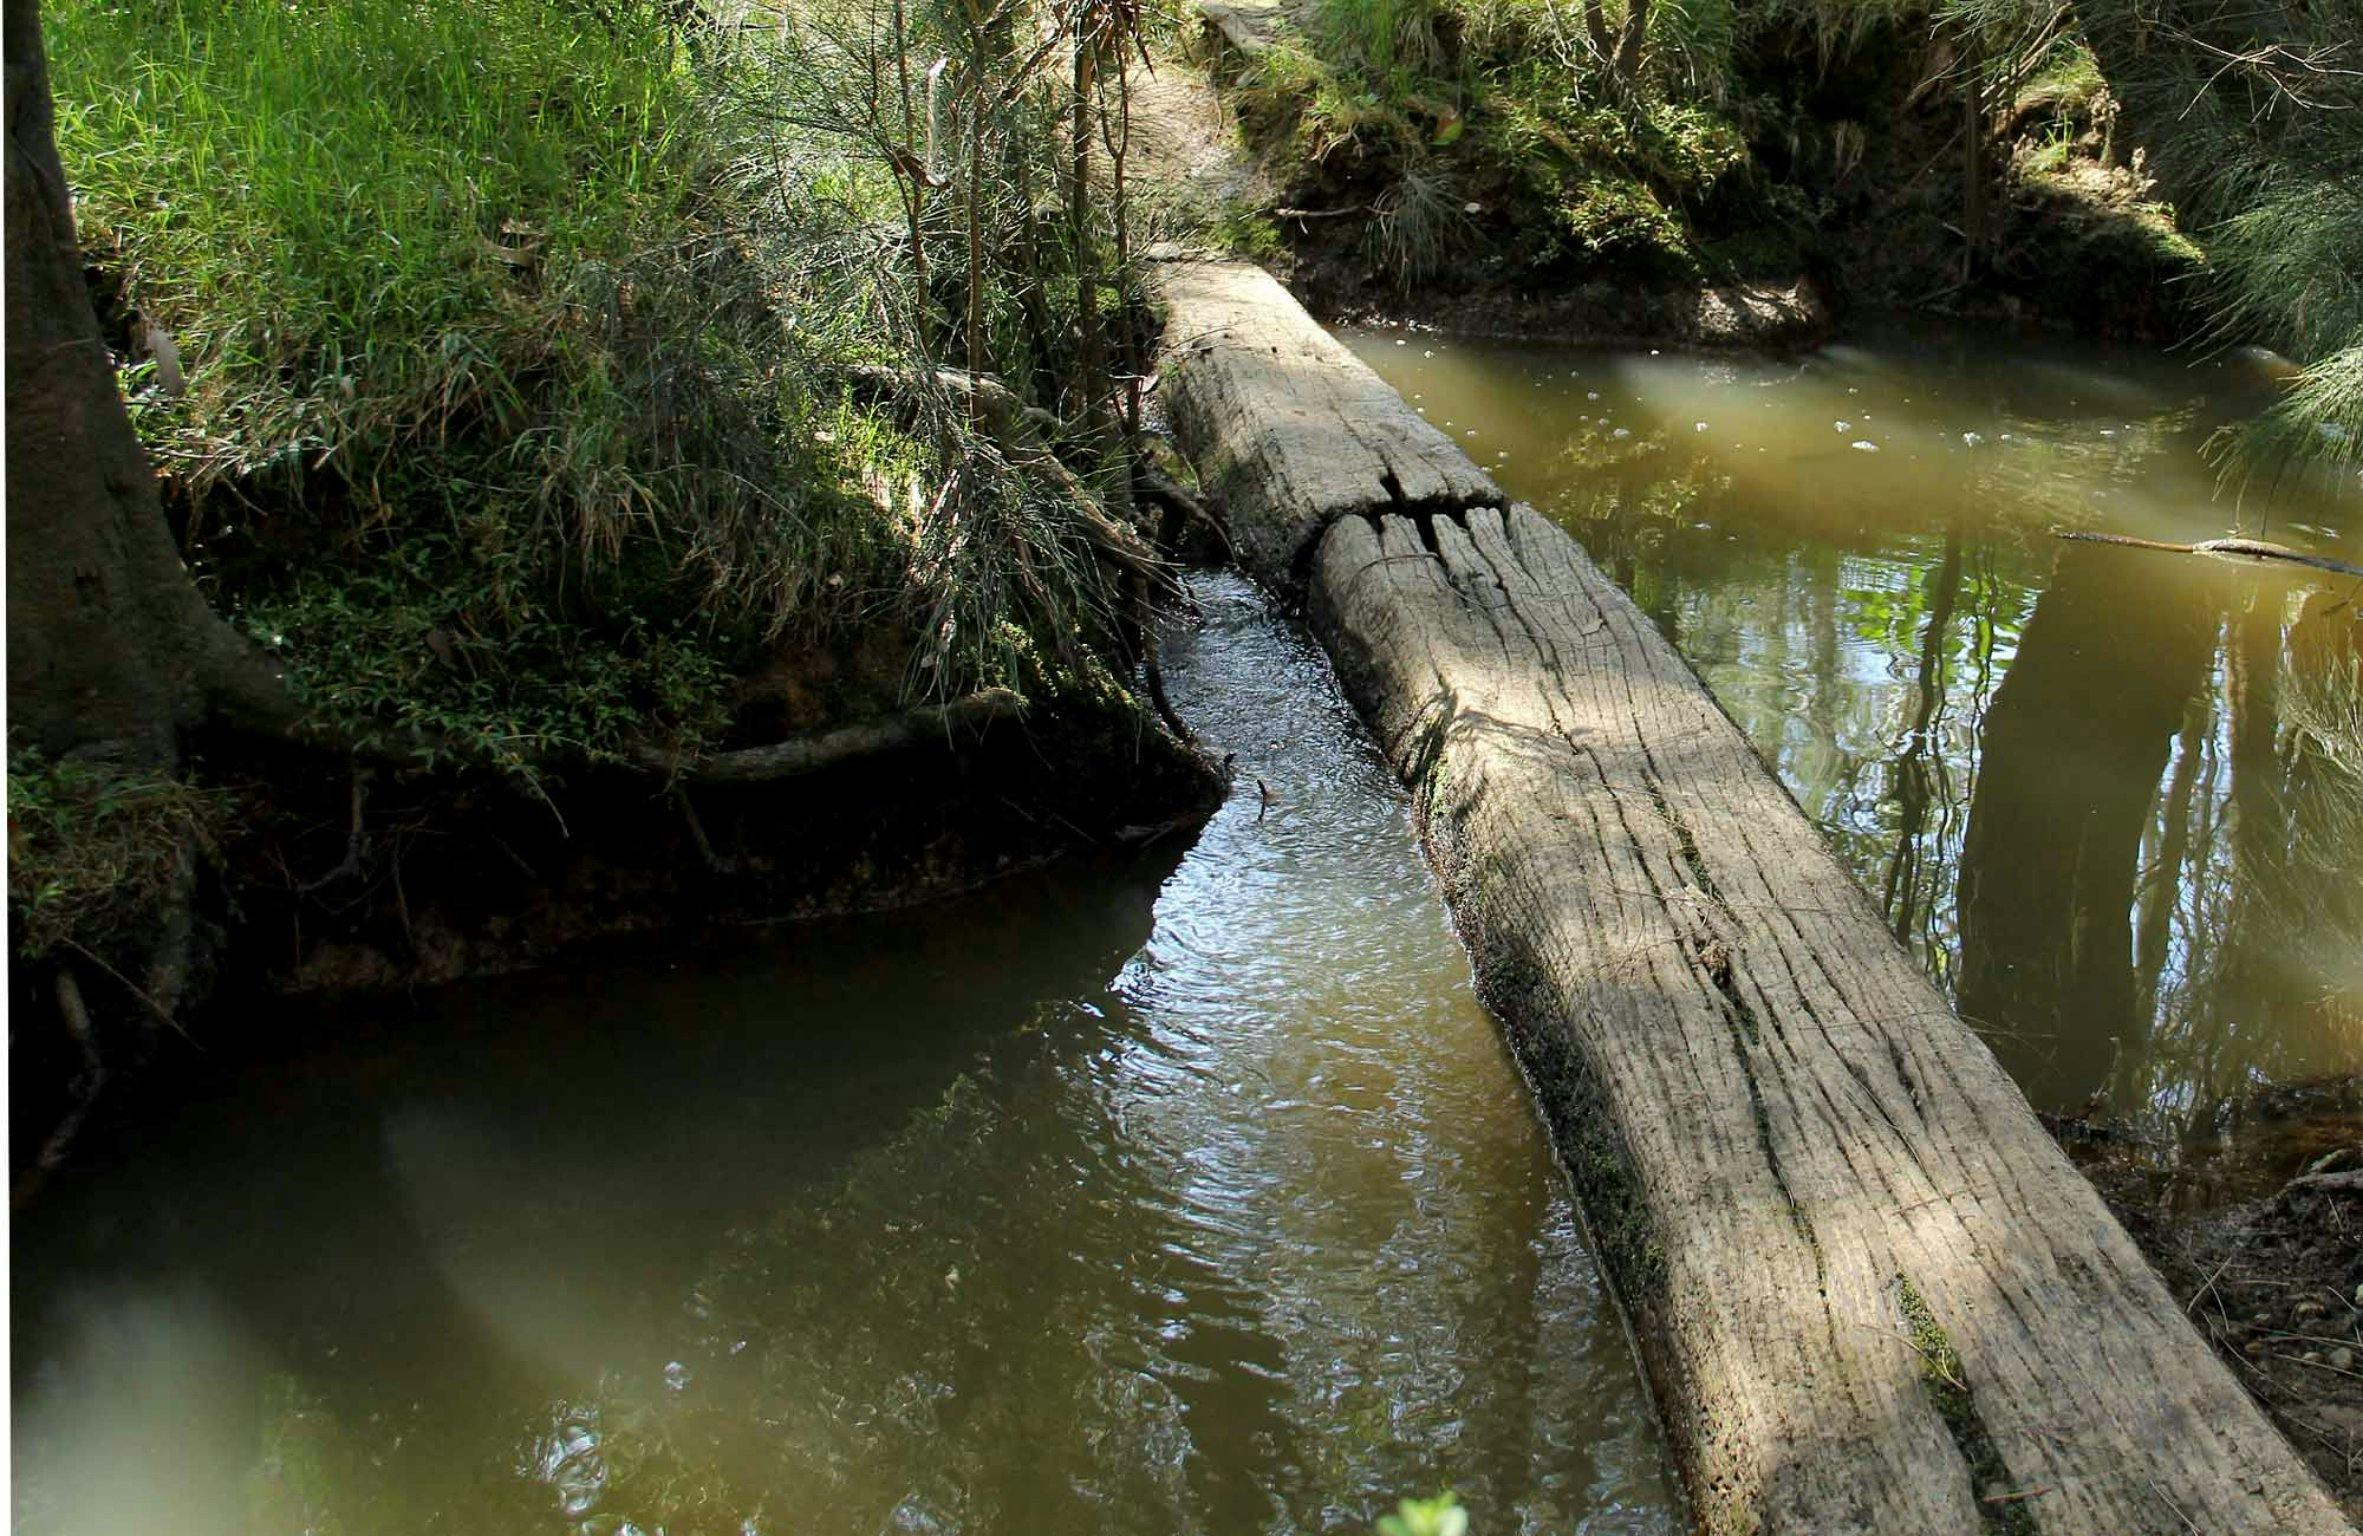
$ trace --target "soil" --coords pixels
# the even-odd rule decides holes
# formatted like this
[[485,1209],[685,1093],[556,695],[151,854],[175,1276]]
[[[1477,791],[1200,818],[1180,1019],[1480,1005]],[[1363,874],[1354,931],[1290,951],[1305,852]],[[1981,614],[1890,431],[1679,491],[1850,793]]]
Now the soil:
[[2053,1128],[2219,1354],[2331,1491],[2348,1518],[2363,1524],[2363,1171],[2363,1079],[2348,1079],[2277,1091],[2267,1097],[2227,1151],[2167,1156],[2103,1121],[2056,1122]]
[[1196,823],[1220,801],[1221,779],[1201,755],[1128,714],[1075,705],[947,731],[946,738],[768,783],[666,783],[654,773],[586,773],[544,792],[480,776],[369,777],[356,795],[351,775],[265,755],[213,760],[209,772],[244,789],[244,815],[221,849],[223,896],[236,932],[224,994],[418,986],[526,968],[591,939],[627,932],[703,929],[892,909],[954,894],[1077,850],[1137,846]]
[[1330,324],[1397,324],[1473,337],[1617,344],[1668,342],[1686,346],[1781,351],[1810,345],[1830,335],[1832,314],[1815,282],[1802,276],[1785,283],[1738,283],[1643,289],[1599,280],[1560,292],[1538,293],[1497,287],[1403,296],[1376,291],[1353,263],[1333,257],[1309,260],[1301,256],[1291,275],[1291,288],[1311,312]]

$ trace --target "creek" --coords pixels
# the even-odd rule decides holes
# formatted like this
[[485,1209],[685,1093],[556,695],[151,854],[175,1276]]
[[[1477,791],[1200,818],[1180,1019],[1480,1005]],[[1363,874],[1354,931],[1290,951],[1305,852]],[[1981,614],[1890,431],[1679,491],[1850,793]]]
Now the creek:
[[760,933],[717,951],[625,947],[531,975],[437,990],[410,1006],[314,1005],[265,1022],[272,1050],[175,1084],[172,1105],[93,1141],[17,1225],[15,1528],[22,1533],[621,1532],[1361,1532],[1400,1496],[1456,1488],[1485,1533],[1671,1533],[1678,1504],[1621,1319],[1599,1287],[1568,1192],[1511,1057],[1479,1004],[1396,790],[1315,650],[1235,577],[1196,580],[1200,618],[1169,637],[1173,698],[1212,745],[1238,754],[1239,789],[1192,845],[1070,864],[923,911]]
[[1348,332],[1347,343],[1516,496],[1566,525],[1672,641],[2040,1110],[2104,1124],[2198,1207],[2286,1176],[2310,1150],[2357,1139],[2348,1084],[2363,1064],[2363,641],[2354,577],[2055,539],[2061,526],[2187,543],[2239,532],[2355,563],[2363,546],[2363,486],[2352,469],[2270,483],[2228,483],[2206,449],[2212,434],[2270,400],[2256,363],[1899,323],[1790,359],[1478,342],[1398,330]]
[[[1671,1533],[1683,1519],[1631,1352],[1514,1063],[1480,1006],[1396,790],[1315,650],[1235,577],[1200,577],[1166,660],[1175,702],[1214,747],[1238,753],[1238,791],[1191,843],[1078,861],[918,912],[746,933],[717,946],[616,945],[545,971],[394,1000],[257,1007],[250,1048],[199,1061],[151,1109],[95,1134],[15,1228],[15,1529],[28,1533],[423,1532],[1360,1532],[1399,1496],[1453,1486],[1482,1532]],[[2363,1057],[2363,675],[2349,580],[2052,539],[2055,523],[2185,541],[2221,535],[2235,516],[2200,445],[2261,396],[2242,364],[1904,330],[1782,361],[1454,341],[1372,330],[1349,341],[1515,494],[1566,522],[1676,644],[2041,1109],[2109,1120],[2166,1167],[2201,1167]],[[2248,488],[2243,532],[2356,559],[2363,496],[2351,479]]]

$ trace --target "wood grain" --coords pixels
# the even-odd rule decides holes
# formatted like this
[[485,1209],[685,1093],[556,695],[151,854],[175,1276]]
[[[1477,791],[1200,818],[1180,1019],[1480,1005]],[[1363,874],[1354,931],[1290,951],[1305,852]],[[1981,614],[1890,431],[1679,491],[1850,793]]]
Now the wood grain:
[[1260,268],[1233,262],[1179,261],[1164,266],[1159,281],[1171,317],[1160,375],[1165,410],[1196,465],[1205,492],[1227,506],[1236,558],[1258,580],[1296,596],[1318,534],[1337,516],[1376,507],[1428,512],[1504,503],[1502,492],[1437,429],[1301,310],[1277,282]]
[[[1270,284],[1203,280],[1168,287],[1176,429],[1203,463],[1259,576],[1304,593],[1311,622],[1421,811],[1425,838],[1482,981],[1546,1107],[1608,1274],[1628,1307],[1699,1525],[1717,1533],[2337,1533],[2351,1528],[2196,1331],[1981,1041],[1958,1019],[1679,656],[1564,531],[1524,506],[1504,508],[1473,466],[1442,463],[1433,429],[1389,436],[1408,411],[1372,409],[1379,382]],[[1421,475],[1428,503],[1367,487],[1374,462]]]

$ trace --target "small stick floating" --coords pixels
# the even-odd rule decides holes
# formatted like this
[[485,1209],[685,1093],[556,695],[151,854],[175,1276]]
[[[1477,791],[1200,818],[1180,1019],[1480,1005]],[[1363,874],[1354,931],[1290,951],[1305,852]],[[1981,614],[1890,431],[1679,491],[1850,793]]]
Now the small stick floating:
[[2297,550],[2267,541],[2237,537],[2208,540],[2195,543],[2180,543],[2092,531],[2053,529],[2053,535],[2061,539],[2101,543],[2177,553],[2202,555],[2230,559],[2249,559],[2285,562],[2334,573],[2363,577],[2363,566]]

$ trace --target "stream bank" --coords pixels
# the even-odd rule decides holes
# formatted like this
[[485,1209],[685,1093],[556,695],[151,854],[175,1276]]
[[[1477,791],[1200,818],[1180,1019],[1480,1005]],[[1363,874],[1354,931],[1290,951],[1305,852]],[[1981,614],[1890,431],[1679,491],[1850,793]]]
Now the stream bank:
[[1482,1531],[1674,1536],[1688,1528],[1621,1319],[1600,1283],[1568,1189],[1419,858],[1407,808],[1316,648],[1235,575],[1189,577],[1190,612],[1166,629],[1173,703],[1214,749],[1237,754],[1237,787],[1197,834],[1085,854],[919,910],[742,931],[690,945],[658,934],[603,944],[526,973],[401,995],[265,1000],[130,1116],[100,1127],[16,1227],[14,1529],[26,1536],[233,1536],[291,1528],[390,1536],[442,1529],[562,1536],[638,1531],[1103,1536],[1287,1530],[1359,1536],[1400,1498],[1454,1487]]
[[1213,229],[1227,250],[1278,267],[1294,295],[1326,323],[1401,323],[1463,335],[1782,348],[1822,338],[1845,315],[1895,308],[2097,336],[2174,340],[2194,331],[2200,258],[2147,176],[2141,153],[2117,139],[2117,105],[2072,26],[2000,72],[1937,18],[1907,8],[1863,15],[1791,10],[1649,21],[1654,57],[1637,75],[1553,8],[1433,2],[1384,10],[1310,0],[1223,0],[1198,6],[1197,54],[1244,147]]

